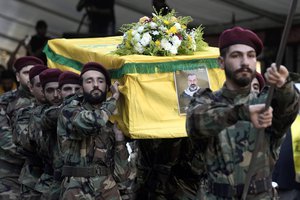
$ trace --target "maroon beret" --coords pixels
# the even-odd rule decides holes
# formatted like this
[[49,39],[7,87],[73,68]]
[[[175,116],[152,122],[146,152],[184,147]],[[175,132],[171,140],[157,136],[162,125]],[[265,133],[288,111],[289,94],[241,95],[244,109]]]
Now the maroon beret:
[[40,64],[36,64],[38,65],[33,65],[35,66],[31,68],[29,72],[29,80],[31,81],[34,77],[38,75],[45,70],[49,68],[48,67],[44,65]]
[[77,74],[73,72],[69,71],[64,71],[64,72],[60,74],[58,81],[59,82],[59,86],[60,88],[65,84],[76,84],[81,85],[80,80],[80,76]]
[[256,72],[256,76],[255,76],[257,79],[259,83],[260,92],[262,89],[265,85],[265,81],[263,76],[258,72]]
[[41,64],[44,65],[44,62],[38,58],[33,56],[23,56],[25,57],[21,57],[16,60],[14,64],[14,69],[15,67],[16,72],[18,72],[24,67],[31,65]]
[[83,74],[88,71],[91,70],[99,71],[100,72],[104,75],[106,80],[106,83],[109,87],[111,84],[111,80],[110,75],[106,68],[100,64],[95,62],[89,62],[84,65],[83,66],[82,70],[81,71],[80,77],[82,77]]
[[58,69],[47,69],[45,70],[41,73],[40,73],[39,77],[40,75],[40,81],[43,89],[44,89],[46,84],[50,82],[58,82],[59,75],[63,72],[62,71]]
[[253,47],[255,50],[257,55],[259,55],[261,53],[263,46],[263,44],[259,37],[253,32],[251,30],[240,28],[242,27],[235,27],[231,29],[228,29],[222,32],[219,38],[219,49],[221,50],[232,45],[237,44],[244,44]]

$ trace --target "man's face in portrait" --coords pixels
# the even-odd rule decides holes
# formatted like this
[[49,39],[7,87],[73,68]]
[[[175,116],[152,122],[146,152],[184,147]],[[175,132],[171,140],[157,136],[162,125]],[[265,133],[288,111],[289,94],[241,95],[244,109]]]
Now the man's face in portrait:
[[195,74],[189,74],[188,77],[188,86],[190,91],[194,91],[198,89],[197,82],[198,82],[197,77]]

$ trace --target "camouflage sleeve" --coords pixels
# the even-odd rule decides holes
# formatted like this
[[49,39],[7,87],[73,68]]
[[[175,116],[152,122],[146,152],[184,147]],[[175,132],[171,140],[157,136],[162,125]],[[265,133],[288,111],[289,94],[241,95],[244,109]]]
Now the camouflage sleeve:
[[63,107],[58,116],[57,125],[57,144],[58,144],[56,153],[59,154],[54,161],[54,176],[55,180],[60,179],[61,177],[62,171],[62,167],[64,163],[64,147],[67,148],[69,147],[69,142],[67,139],[66,119],[62,113]]
[[299,94],[294,85],[291,81],[285,84],[282,88],[278,89],[275,90],[271,105],[273,109],[273,116],[272,129],[274,133],[278,137],[282,137],[288,130],[291,124],[292,124],[296,117],[299,110]]
[[100,109],[96,109],[92,111],[90,110],[86,110],[79,107],[78,108],[77,110],[74,110],[74,115],[69,119],[72,123],[73,126],[79,134],[88,135],[96,134],[98,129],[106,124],[109,119],[110,116],[112,115],[116,108],[116,101],[113,97],[102,104],[102,106]]
[[284,136],[295,119],[299,110],[299,95],[298,91],[294,87],[293,82],[287,82],[283,87],[279,89],[275,89],[271,105],[273,109],[273,117],[272,126],[267,128],[266,132],[271,134],[270,143],[270,150],[272,154],[273,159],[276,161],[279,155],[280,147],[284,139]]
[[[60,112],[58,117],[57,124],[57,137],[58,149],[57,149],[61,157],[63,164],[65,164],[66,159],[70,156],[72,161],[75,160],[74,163],[77,163],[81,161],[76,159],[81,156],[76,153],[79,147],[77,145],[73,145],[71,144],[75,141],[79,142],[84,139],[84,135],[80,134],[78,134],[73,125],[74,118],[80,110],[81,108],[77,104],[75,105],[68,104],[63,107]],[[59,168],[59,163],[57,163],[57,167]]]
[[44,130],[49,130],[56,129],[57,127],[57,120],[60,109],[60,107],[54,106],[52,106],[44,111],[41,118],[41,126],[43,129]]
[[6,114],[6,106],[2,104],[0,104],[0,145],[3,150],[7,150],[11,148],[14,148],[15,146],[12,141],[12,129],[10,126],[10,124],[8,116]]
[[29,151],[34,147],[32,146],[34,141],[33,136],[29,134],[29,124],[31,113],[31,109],[32,111],[33,107],[32,105],[24,108],[22,108],[17,111],[16,118],[14,126],[15,127],[13,131],[13,142],[17,145],[19,150],[28,151]]
[[7,114],[7,108],[9,103],[14,97],[14,93],[12,92],[7,92],[0,97],[0,148],[6,152],[11,153],[9,154],[15,155],[17,151],[16,150],[16,146],[13,142],[12,131],[11,123],[8,115]]
[[192,99],[187,112],[186,122],[186,126],[187,132],[190,136],[196,139],[208,137],[212,137],[216,136],[219,132],[229,126],[233,125],[239,120],[243,120],[250,121],[249,106],[244,104],[231,105],[221,102],[217,101],[215,97],[210,90],[203,90],[195,94],[193,99]]
[[129,154],[126,146],[126,142],[124,141],[120,142],[116,142],[115,146],[114,165],[114,177],[117,182],[121,182],[126,180],[128,177],[130,173],[129,160],[128,162]]

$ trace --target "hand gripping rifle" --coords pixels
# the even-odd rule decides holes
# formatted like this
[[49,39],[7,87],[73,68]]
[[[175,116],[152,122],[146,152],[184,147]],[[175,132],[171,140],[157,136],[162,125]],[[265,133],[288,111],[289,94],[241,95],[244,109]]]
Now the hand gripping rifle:
[[[249,169],[247,173],[243,190],[242,196],[242,200],[246,200],[252,176],[253,176],[257,168],[257,164],[256,161],[258,153],[262,146],[264,142],[264,129],[260,129],[259,132],[256,137],[256,145],[254,150],[252,154],[252,157],[250,162]],[[283,56],[288,37],[291,25],[292,25],[292,21],[295,10],[297,6],[297,0],[292,0],[289,10],[281,40],[278,52],[276,58],[276,66],[278,71],[279,71]],[[274,91],[275,87],[274,85],[271,85],[267,98],[265,106],[265,110],[267,110],[270,106]]]

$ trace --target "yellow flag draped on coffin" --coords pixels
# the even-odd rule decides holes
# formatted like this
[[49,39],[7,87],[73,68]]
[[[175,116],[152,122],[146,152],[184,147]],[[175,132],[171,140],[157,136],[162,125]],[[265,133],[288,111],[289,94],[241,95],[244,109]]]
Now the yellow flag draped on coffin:
[[122,37],[106,37],[104,38],[72,39],[56,39],[50,40],[44,50],[47,56],[49,67],[65,70],[69,70],[79,73],[83,64],[92,61],[100,63],[108,69],[114,79],[118,79],[121,83],[120,90],[122,94],[118,108],[119,114],[113,117],[118,121],[123,131],[132,138],[166,138],[183,137],[187,136],[185,128],[185,116],[179,115],[178,108],[176,88],[174,82],[174,72],[181,70],[191,70],[201,68],[207,68],[211,90],[217,90],[222,86],[225,80],[224,72],[218,68],[217,58],[219,53],[217,48],[208,47],[204,50],[193,55],[167,56],[151,56],[139,55],[119,56],[111,53],[117,46],[122,41]]

